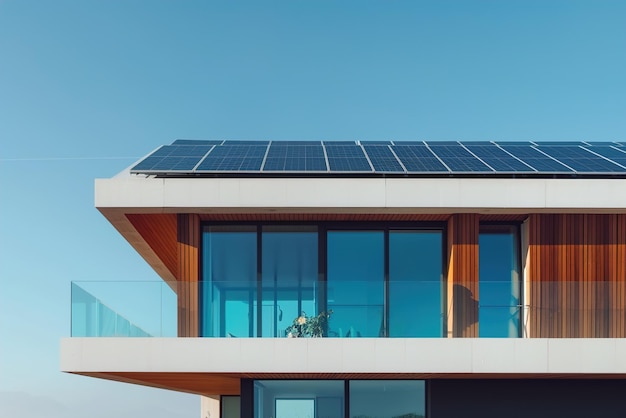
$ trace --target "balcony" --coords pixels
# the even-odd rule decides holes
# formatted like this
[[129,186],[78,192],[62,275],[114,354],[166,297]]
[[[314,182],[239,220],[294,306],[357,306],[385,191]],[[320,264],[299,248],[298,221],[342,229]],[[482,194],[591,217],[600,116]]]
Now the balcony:
[[[199,335],[203,337],[241,338],[254,337],[286,338],[307,321],[322,319],[320,336],[331,338],[438,338],[455,337],[454,330],[475,329],[474,337],[587,338],[623,338],[626,331],[626,284],[617,282],[571,282],[563,281],[528,283],[525,289],[519,289],[510,282],[481,282],[471,289],[458,285],[439,282],[378,282],[346,281],[332,285],[325,282],[303,285],[285,283],[278,286],[266,286],[256,282],[73,282],[72,287],[71,337],[175,337],[179,335],[180,322],[183,316],[196,316]],[[327,323],[323,321],[329,315]]]

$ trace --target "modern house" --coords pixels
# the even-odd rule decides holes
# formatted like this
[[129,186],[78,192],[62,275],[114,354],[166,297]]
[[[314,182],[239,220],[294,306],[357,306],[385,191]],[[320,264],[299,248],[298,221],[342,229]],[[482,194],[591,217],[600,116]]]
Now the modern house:
[[72,285],[72,336],[61,341],[61,369],[66,372],[202,395],[202,418],[312,418],[605,417],[626,417],[626,142],[577,142],[207,141],[179,140],[159,148],[114,178],[96,180],[96,207],[163,279],[158,283],[137,282],[77,283]]

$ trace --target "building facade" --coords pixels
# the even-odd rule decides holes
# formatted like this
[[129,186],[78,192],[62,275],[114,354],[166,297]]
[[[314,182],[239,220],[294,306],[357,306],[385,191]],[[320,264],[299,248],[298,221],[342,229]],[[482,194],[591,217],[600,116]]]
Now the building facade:
[[67,372],[202,395],[202,416],[259,418],[308,417],[622,417],[626,415],[626,185],[625,144],[548,144],[448,143],[225,141],[179,141],[157,150],[118,177],[96,180],[96,207],[162,278],[161,283],[72,284],[72,337],[61,340],[61,369]]

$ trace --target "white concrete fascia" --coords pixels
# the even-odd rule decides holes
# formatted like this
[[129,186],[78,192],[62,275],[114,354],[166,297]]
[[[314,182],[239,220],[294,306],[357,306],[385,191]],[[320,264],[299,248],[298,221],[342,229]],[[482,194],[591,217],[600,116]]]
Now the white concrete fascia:
[[577,212],[584,213],[626,213],[626,179],[523,179],[479,178],[227,178],[161,178],[132,176],[96,180],[95,204],[102,211],[117,208],[129,213],[182,212],[208,213],[229,211],[240,212],[304,212],[321,213],[325,212],[436,213],[474,212],[479,213]]
[[67,372],[183,372],[206,373],[355,373],[512,374],[626,374],[626,339],[503,339],[487,338],[431,339],[377,338],[341,339],[334,338],[312,339],[177,338],[64,338],[61,342],[61,370]]

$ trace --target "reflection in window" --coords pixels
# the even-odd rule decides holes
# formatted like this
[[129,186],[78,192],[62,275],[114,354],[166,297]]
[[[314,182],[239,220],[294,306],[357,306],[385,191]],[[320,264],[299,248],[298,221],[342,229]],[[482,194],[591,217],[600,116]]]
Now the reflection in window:
[[396,418],[400,417],[413,418],[425,418],[425,382],[421,380],[378,380],[368,381],[352,380],[349,385],[350,389],[349,398],[350,418]]
[[517,228],[513,226],[504,226],[489,225],[481,227],[479,238],[479,337],[520,337],[520,293],[519,254]]
[[441,337],[443,332],[442,257],[442,235],[440,231],[391,230],[389,234],[389,337]]
[[262,238],[262,337],[285,337],[285,329],[304,311],[309,317],[317,314],[316,295],[318,272],[318,244],[316,227],[274,226],[263,227]]
[[203,286],[203,316],[202,327],[204,336],[219,337],[250,337],[256,334],[257,255],[256,232],[256,227],[240,226],[212,226],[205,229],[203,235],[203,278],[205,282]]
[[333,313],[329,322],[329,337],[379,337],[385,335],[383,319],[384,293],[384,235],[382,231],[329,231],[327,235],[327,294],[328,299],[327,306]]
[[221,403],[220,407],[221,411],[221,418],[240,418],[241,414],[240,413],[240,396],[223,395],[221,398]]
[[303,380],[259,380],[254,382],[254,418],[344,418],[344,381]]

